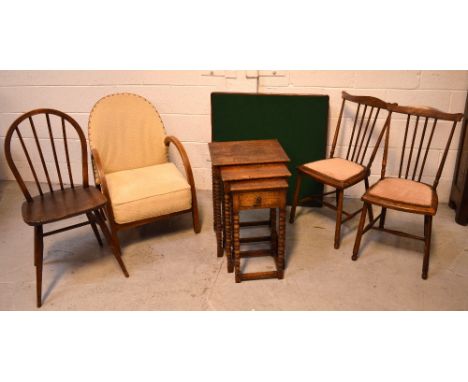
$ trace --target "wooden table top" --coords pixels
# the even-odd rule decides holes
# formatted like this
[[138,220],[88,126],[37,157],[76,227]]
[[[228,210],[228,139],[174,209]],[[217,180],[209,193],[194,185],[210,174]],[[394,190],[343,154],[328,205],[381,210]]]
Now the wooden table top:
[[257,140],[241,141],[213,142],[209,143],[209,149],[213,166],[243,165],[248,164],[277,163],[283,163],[291,161],[276,138],[271,140]]

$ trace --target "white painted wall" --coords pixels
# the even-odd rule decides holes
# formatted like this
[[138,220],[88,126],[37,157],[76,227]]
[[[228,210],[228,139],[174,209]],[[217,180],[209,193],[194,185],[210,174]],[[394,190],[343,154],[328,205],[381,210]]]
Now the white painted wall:
[[[177,136],[184,144],[189,154],[198,188],[208,190],[211,186],[210,162],[207,145],[211,138],[210,111],[210,93],[214,91],[228,91],[273,93],[328,94],[330,99],[329,143],[335,127],[341,100],[341,90],[346,90],[352,94],[363,94],[376,96],[390,102],[397,102],[403,104],[432,106],[449,112],[463,112],[468,84],[468,71],[254,71],[0,71],[0,142],[1,146],[0,179],[13,179],[4,160],[3,147],[5,134],[11,122],[22,113],[35,108],[50,107],[64,111],[74,117],[86,132],[89,112],[96,101],[105,95],[116,92],[133,92],[148,98],[160,112],[168,133]],[[447,201],[458,147],[460,127],[457,128],[439,188],[440,201]],[[441,155],[441,146],[430,153],[431,167],[436,168]],[[347,192],[348,196],[360,196],[363,187],[357,186]],[[377,160],[374,165],[372,181],[377,180],[381,165]],[[21,149],[16,141],[14,155],[21,159]],[[397,140],[393,140],[390,155],[396,155]],[[73,161],[77,167],[79,161],[78,151],[74,150]],[[51,153],[46,153],[47,159],[52,160]]]

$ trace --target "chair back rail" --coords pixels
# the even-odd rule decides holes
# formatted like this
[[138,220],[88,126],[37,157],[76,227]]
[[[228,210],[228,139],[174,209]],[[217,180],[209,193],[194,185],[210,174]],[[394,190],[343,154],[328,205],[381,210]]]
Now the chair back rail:
[[[436,109],[428,107],[417,107],[403,106],[394,104],[389,106],[390,112],[394,114],[406,114],[406,121],[398,168],[398,178],[402,178],[420,182],[423,176],[429,153],[432,146],[436,128],[441,129],[439,121],[453,122],[451,126],[448,130],[445,142],[443,154],[434,179],[433,188],[437,188],[443,169],[457,123],[462,119],[463,115],[459,113],[446,113]],[[382,163],[382,167],[381,178],[385,177],[388,152],[390,129],[391,122],[386,135],[386,141],[384,151],[384,159]]]
[[[19,169],[12,154],[12,139],[17,136],[33,178],[39,195],[44,195],[46,191],[42,189],[40,176],[39,169],[41,169],[45,177],[49,192],[63,191],[68,185],[73,189],[75,185],[70,156],[69,142],[70,136],[69,130],[75,131],[79,138],[81,153],[82,186],[89,187],[88,174],[88,160],[86,138],[78,123],[70,116],[60,111],[53,109],[35,109],[22,115],[13,122],[7,132],[5,140],[5,154],[7,162],[27,201],[32,201],[32,195],[25,182],[24,176]],[[67,174],[62,175],[57,151],[60,140],[57,131],[61,131],[65,154]],[[47,131],[47,138],[40,140],[37,127],[40,122],[45,123]],[[54,163],[46,163],[44,152],[47,144],[51,150]],[[25,134],[27,130],[31,131],[34,144],[28,146],[25,141]],[[61,122],[53,124],[50,115],[57,116]],[[56,173],[58,181],[58,187],[53,185],[52,178]],[[39,161],[34,161],[35,157],[39,157]]]
[[[369,168],[374,160],[377,149],[380,144],[389,121],[389,111],[387,114],[385,122],[380,126],[377,122],[382,110],[388,111],[388,104],[384,101],[374,97],[366,96],[353,96],[344,91],[342,93],[342,102],[339,116],[333,140],[330,154],[330,158],[334,157],[339,136],[341,132],[343,123],[343,116],[346,103],[352,103],[357,104],[353,120],[353,124],[349,141],[347,142],[346,159],[354,162]],[[365,162],[366,155],[370,146],[372,137],[376,132],[377,138],[374,149],[371,153],[369,160]]]

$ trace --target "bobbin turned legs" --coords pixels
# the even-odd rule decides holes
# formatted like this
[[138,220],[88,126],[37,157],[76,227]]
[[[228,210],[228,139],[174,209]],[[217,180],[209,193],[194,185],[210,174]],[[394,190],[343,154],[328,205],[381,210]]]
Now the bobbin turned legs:
[[[232,224],[226,226],[227,231],[232,229],[233,250],[235,279],[237,283],[246,280],[273,278],[283,279],[284,274],[286,202],[287,181],[283,179],[268,179],[270,180],[235,182],[230,185],[230,194],[225,200],[232,200],[232,216],[231,220]],[[266,237],[250,238],[241,239],[240,234],[241,225],[244,226],[263,225],[262,222],[258,222],[240,223],[239,214],[241,210],[250,210],[253,209],[270,209],[270,219],[268,222],[270,229],[270,236]],[[260,256],[273,256],[275,260],[276,270],[273,271],[242,273],[241,268],[241,258],[257,257]],[[258,241],[270,241],[270,250],[260,250],[240,251],[241,242],[255,242]],[[230,259],[230,247],[226,245],[228,253],[228,268]],[[277,211],[278,209],[278,228],[276,220]],[[226,231],[227,243],[230,239]]]

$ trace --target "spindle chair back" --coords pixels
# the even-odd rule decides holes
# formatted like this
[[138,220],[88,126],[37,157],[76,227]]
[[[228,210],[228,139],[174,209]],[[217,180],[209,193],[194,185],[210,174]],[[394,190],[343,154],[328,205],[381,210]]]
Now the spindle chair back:
[[[63,191],[68,187],[73,188],[81,183],[82,187],[88,187],[88,160],[86,140],[84,134],[76,121],[68,115],[60,111],[52,109],[36,109],[24,114],[14,121],[6,135],[5,142],[5,153],[7,162],[27,201],[32,201],[33,189],[29,188],[25,181],[25,175],[16,164],[14,157],[18,158],[20,154],[12,153],[12,139],[17,138],[20,144],[30,172],[35,183],[35,188],[40,196],[47,192]],[[79,140],[81,155],[81,180],[78,175],[76,170],[73,174],[70,154],[69,141],[73,136]],[[66,169],[59,165],[59,145],[63,145],[66,161]],[[45,158],[48,152],[52,152],[53,162],[49,164]],[[52,123],[51,116],[56,116],[59,120],[57,124]],[[46,130],[46,137],[40,136],[39,130]],[[48,182],[45,189],[41,183],[45,181]],[[54,180],[58,180],[58,184],[54,184]],[[30,140],[32,144],[27,144]]]
[[[339,137],[343,135],[344,147],[346,154],[343,158],[368,168],[370,168],[375,158],[376,153],[385,131],[384,127],[388,120],[388,103],[375,97],[367,96],[355,96],[343,91],[340,112],[333,139],[329,158],[334,158],[336,154],[337,145]],[[349,140],[346,139],[345,123],[344,121],[349,113],[352,121],[352,128]],[[373,149],[368,152],[371,143],[375,143]]]
[[[431,149],[434,149],[434,143],[438,144],[443,143],[443,148],[442,157],[438,166],[437,171],[432,184],[433,190],[437,189],[457,123],[460,121],[460,114],[454,114],[446,113],[430,107],[413,107],[394,105],[389,108],[393,113],[406,115],[406,122],[403,140],[401,144],[401,153],[398,162],[398,178],[411,180],[421,182],[425,173],[428,156]],[[390,131],[395,129],[389,128],[386,134],[386,142],[384,152],[384,159],[382,163],[382,168],[381,177],[385,178],[389,145]],[[452,124],[449,126],[441,126],[441,122],[447,122]],[[435,132],[438,132],[437,137],[437,142],[434,141]]]

